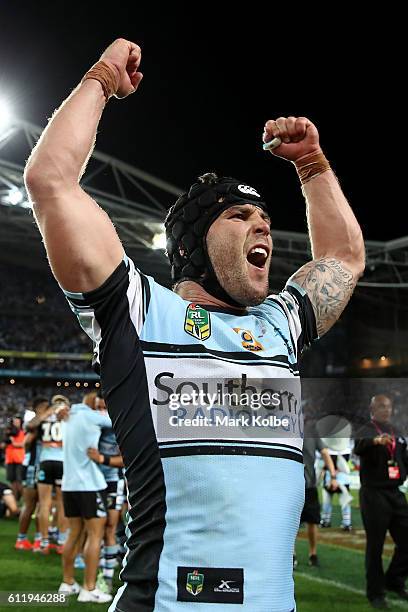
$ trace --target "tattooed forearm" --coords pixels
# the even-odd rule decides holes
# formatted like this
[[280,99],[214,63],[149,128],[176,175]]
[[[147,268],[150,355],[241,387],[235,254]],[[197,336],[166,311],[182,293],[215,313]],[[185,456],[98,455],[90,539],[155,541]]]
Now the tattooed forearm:
[[315,312],[318,335],[321,336],[328,331],[333,324],[337,321],[348,302],[355,288],[358,278],[339,261],[333,258],[324,258],[322,259],[313,261],[303,266],[291,279],[305,289],[312,303]]

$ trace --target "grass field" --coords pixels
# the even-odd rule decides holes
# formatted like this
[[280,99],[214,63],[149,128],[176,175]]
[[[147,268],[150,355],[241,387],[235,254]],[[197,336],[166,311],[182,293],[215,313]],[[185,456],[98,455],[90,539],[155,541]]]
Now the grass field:
[[[0,591],[56,592],[61,582],[61,557],[52,551],[48,556],[36,555],[30,551],[16,551],[14,547],[18,525],[17,520],[1,520],[0,525]],[[0,606],[0,610],[20,611],[35,610],[68,609],[64,607],[49,607],[29,605],[23,606],[12,605],[5,608]],[[109,606],[94,604],[77,604],[75,596],[70,602],[69,609],[81,609],[85,612],[93,610],[104,610]],[[77,581],[81,583],[83,572],[80,570],[76,570]]]
[[[368,606],[364,593],[364,540],[356,498],[353,510],[353,523],[357,530],[350,534],[344,534],[337,528],[322,530],[319,548],[320,568],[312,568],[307,565],[308,553],[304,532],[301,531],[296,546],[299,565],[295,573],[297,612],[367,612],[373,609]],[[15,551],[14,546],[17,529],[17,520],[1,520],[0,525],[0,591],[56,591],[61,581],[61,560],[54,552],[47,557],[39,557],[30,552]],[[109,606],[90,604],[78,604],[75,598],[70,601],[68,608],[74,610],[106,610]],[[408,610],[408,605],[390,595],[389,602],[394,610]],[[16,606],[0,608],[0,610],[13,610],[21,612],[29,610],[45,610],[40,606]],[[334,507],[333,525],[339,525],[339,509]],[[388,542],[385,549],[387,557],[383,560],[387,563],[392,550],[392,544]],[[82,578],[82,572],[77,570],[77,579],[79,583]]]

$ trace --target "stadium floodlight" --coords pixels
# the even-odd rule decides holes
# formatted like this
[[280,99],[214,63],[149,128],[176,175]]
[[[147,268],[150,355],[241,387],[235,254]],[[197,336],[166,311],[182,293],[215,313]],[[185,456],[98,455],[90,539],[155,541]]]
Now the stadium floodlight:
[[5,199],[5,202],[12,205],[21,205],[24,199],[24,195],[20,189],[16,187],[12,187],[9,191],[8,194]]
[[12,119],[12,114],[8,103],[4,99],[0,99],[0,134],[4,131],[11,125]]
[[28,199],[25,192],[24,188],[20,188],[16,186],[14,186],[7,190],[5,190],[7,194],[0,198],[0,204],[11,206],[19,206],[17,207],[32,209],[32,204]]
[[166,235],[163,227],[163,231],[162,231],[158,233],[154,234],[152,241],[152,248],[155,249],[162,249],[162,250],[166,249]]

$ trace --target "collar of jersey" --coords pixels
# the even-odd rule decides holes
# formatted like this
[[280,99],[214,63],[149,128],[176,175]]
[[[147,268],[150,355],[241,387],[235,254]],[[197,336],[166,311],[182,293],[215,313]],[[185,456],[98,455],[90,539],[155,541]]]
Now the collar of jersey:
[[248,315],[248,311],[239,311],[235,309],[231,308],[211,305],[207,305],[203,303],[197,302],[198,305],[204,309],[211,312],[215,312],[229,314],[237,316],[244,316]]

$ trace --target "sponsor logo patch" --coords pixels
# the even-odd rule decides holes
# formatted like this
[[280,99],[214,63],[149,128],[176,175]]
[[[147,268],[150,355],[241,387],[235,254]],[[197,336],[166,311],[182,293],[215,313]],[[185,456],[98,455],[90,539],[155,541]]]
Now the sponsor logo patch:
[[264,348],[262,344],[255,339],[253,335],[250,331],[239,328],[232,328],[236,333],[240,335],[242,342],[242,346],[246,349],[252,352],[262,351]]
[[183,567],[179,566],[177,569],[177,600],[185,602],[205,603],[242,604],[244,601],[244,570],[241,568],[218,568],[196,567]]

